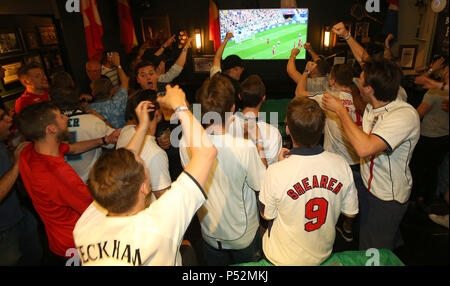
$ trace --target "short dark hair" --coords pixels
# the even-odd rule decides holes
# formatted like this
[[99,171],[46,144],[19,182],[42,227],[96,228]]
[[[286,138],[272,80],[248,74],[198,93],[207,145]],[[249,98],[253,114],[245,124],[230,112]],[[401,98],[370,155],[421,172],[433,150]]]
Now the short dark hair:
[[113,87],[111,80],[109,78],[101,77],[93,82],[93,94],[92,94],[95,101],[104,100],[109,98],[111,94],[111,91]]
[[224,72],[235,67],[240,67],[245,68],[243,60],[238,56],[236,55],[229,55],[222,61],[222,65],[223,69]]
[[325,76],[330,73],[331,68],[331,64],[326,60],[324,59],[320,59],[316,61],[318,71],[321,76]]
[[28,140],[34,142],[39,140],[45,138],[46,134],[46,129],[50,124],[54,124],[56,120],[56,116],[54,111],[59,111],[58,107],[52,102],[47,101],[33,104],[27,106],[18,114],[14,118],[15,122],[23,136]]
[[217,112],[221,116],[222,120],[222,124],[225,124],[226,117],[226,113],[231,111],[232,107],[235,103],[234,92],[234,88],[232,84],[229,79],[224,76],[217,73],[212,78],[208,78],[197,92],[196,97],[198,102],[201,104],[202,114],[209,112]]
[[59,109],[63,111],[77,109],[75,108],[80,108],[78,92],[75,88],[65,87],[52,87],[49,91],[49,95],[51,100]]
[[149,61],[141,61],[140,63],[136,65],[135,72],[135,76],[137,79],[139,72],[139,70],[143,68],[148,66],[152,66],[155,70],[156,72],[157,66],[155,64]]
[[[138,106],[140,102],[145,101],[150,101],[154,104],[156,103],[157,95],[156,91],[152,90],[140,90],[128,100],[126,110],[126,119],[129,120],[133,120],[137,122],[135,123],[139,123],[139,121],[135,112],[136,107]],[[150,115],[150,119],[153,120],[153,111]]]
[[136,161],[135,154],[125,148],[121,148],[116,150],[108,150],[102,153],[94,165],[90,172],[88,182],[89,190],[92,196],[99,204],[110,212],[119,213],[123,213],[129,210],[136,204],[138,197],[139,189],[141,185],[145,180],[145,170],[143,165]]
[[288,104],[287,115],[287,123],[292,138],[295,143],[301,147],[310,148],[315,146],[319,143],[325,123],[325,114],[316,101],[305,97],[296,97]]
[[353,69],[351,65],[347,64],[335,64],[331,69],[330,75],[339,85],[347,87],[351,86],[353,83]]
[[398,92],[400,84],[402,77],[402,72],[398,66],[391,61],[384,59],[378,60],[372,60],[365,63],[363,67],[364,77],[364,86],[371,86],[374,91],[374,97],[378,100],[384,102],[389,102],[394,101],[397,97]]
[[240,86],[240,95],[242,107],[250,107],[252,108],[258,106],[261,102],[266,93],[266,89],[264,84],[260,76],[256,75],[251,75],[243,81]]
[[28,74],[28,73],[30,70],[38,68],[38,69],[42,69],[42,66],[34,62],[33,62],[23,65],[19,68],[17,73],[20,80],[23,76],[29,75]]

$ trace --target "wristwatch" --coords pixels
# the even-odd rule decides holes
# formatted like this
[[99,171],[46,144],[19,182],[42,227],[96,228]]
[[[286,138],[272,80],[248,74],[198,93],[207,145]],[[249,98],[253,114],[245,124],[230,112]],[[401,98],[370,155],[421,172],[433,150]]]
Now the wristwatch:
[[189,111],[189,108],[186,106],[178,106],[174,111],[174,112],[177,116],[179,112],[185,111]]
[[351,36],[351,34],[349,33],[344,37],[344,41],[345,39],[347,41]]

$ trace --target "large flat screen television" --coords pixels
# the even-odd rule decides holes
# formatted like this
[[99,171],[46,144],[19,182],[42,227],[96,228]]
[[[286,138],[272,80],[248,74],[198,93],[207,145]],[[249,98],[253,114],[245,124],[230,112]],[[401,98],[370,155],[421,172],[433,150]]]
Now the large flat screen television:
[[[308,9],[236,9],[232,10],[219,10],[219,21],[220,25],[221,41],[223,41],[227,32],[233,33],[233,37],[228,42],[223,54],[223,59],[229,55],[234,54],[239,56],[243,59],[252,60],[271,60],[288,59],[293,48],[302,47],[307,42],[308,20]],[[305,49],[300,48],[300,53],[296,59],[305,59],[306,56]]]

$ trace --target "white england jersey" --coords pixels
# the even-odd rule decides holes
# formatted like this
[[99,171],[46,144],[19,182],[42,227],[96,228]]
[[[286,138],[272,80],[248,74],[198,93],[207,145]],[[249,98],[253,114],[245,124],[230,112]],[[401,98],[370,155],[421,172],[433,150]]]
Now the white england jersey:
[[[74,110],[76,111],[62,112],[69,117],[68,123],[69,139],[70,144],[87,140],[97,139],[109,135],[116,130],[106,125],[105,122],[100,119],[96,116],[91,114],[86,114],[79,110]],[[102,148],[98,147],[82,154],[72,155],[67,155],[66,158],[67,163],[73,168],[83,181],[86,184],[91,169],[102,152]],[[115,146],[111,144],[106,147],[112,148]]]
[[[263,121],[258,121],[258,126],[260,131],[260,135],[263,143],[265,158],[267,160],[267,164],[270,165],[278,162],[278,156],[281,150],[282,146],[282,140],[281,135],[278,129],[270,124]],[[228,128],[228,132],[233,136],[237,137],[244,138],[244,122],[245,118],[242,113],[239,112],[233,115],[232,121]]]
[[[259,192],[264,173],[266,169],[259,156],[256,146],[250,141],[240,138],[234,137],[229,134],[222,135],[208,135],[212,142],[217,149],[218,153],[205,187],[208,199],[198,212],[203,239],[212,247],[219,248],[219,242],[223,249],[243,249],[251,244],[259,227],[259,217],[257,209],[255,190]],[[183,168],[190,162],[190,156],[183,139],[180,143],[180,155]]]
[[387,150],[378,154],[361,159],[361,175],[365,185],[370,192],[378,198],[385,201],[390,201],[394,200],[400,203],[404,203],[408,201],[413,181],[410,173],[409,164],[414,149],[420,137],[420,120],[417,111],[409,104],[398,98],[385,106],[374,109],[370,104],[367,105],[363,118],[363,131],[368,134],[373,134],[385,141],[388,146]]
[[[149,171],[150,175],[150,180],[151,186],[153,191],[157,191],[162,190],[167,188],[171,185],[171,181],[169,169],[169,163],[167,153],[162,149],[157,144],[154,136],[147,135],[144,142],[139,154],[142,159],[145,163]],[[125,148],[131,140],[135,133],[135,125],[128,125],[123,127],[120,133],[120,135],[116,144],[116,148]]]
[[[340,155],[345,158],[349,165],[360,164],[360,159],[351,143],[347,138],[340,119],[336,113],[324,108],[322,104],[323,94],[315,94],[308,97],[319,103],[326,114],[326,122],[324,130],[324,150]],[[362,128],[362,118],[356,109],[353,103],[353,99],[351,94],[343,91],[336,91],[334,96],[339,98],[355,124],[360,128]]]
[[75,226],[73,233],[76,246],[83,266],[181,266],[181,259],[179,248],[184,234],[194,214],[205,200],[205,196],[197,181],[184,171],[164,195],[154,202],[146,209],[133,216],[115,217],[107,216],[102,209],[97,208],[93,202],[82,215]]
[[265,175],[259,199],[263,207],[261,212],[266,219],[273,219],[263,238],[263,251],[269,261],[279,266],[319,265],[331,255],[335,237],[335,226],[341,212],[350,215],[358,214],[358,200],[351,170],[347,163],[341,156],[325,151],[320,146],[313,148],[295,148],[291,150],[291,156],[269,167]]

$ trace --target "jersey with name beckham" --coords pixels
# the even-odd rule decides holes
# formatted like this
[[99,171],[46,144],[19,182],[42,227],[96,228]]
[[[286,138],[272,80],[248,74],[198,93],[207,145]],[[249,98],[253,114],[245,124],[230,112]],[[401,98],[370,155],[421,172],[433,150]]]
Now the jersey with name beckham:
[[193,177],[184,171],[164,195],[154,202],[146,209],[133,216],[113,217],[107,216],[101,208],[96,207],[95,203],[91,204],[77,222],[73,234],[81,262],[83,266],[181,266],[181,258],[179,249],[183,236],[194,214],[206,200],[205,194]]
[[259,198],[262,207],[261,211],[265,218],[273,220],[263,238],[263,251],[269,261],[274,264],[280,266],[319,265],[331,255],[335,237],[335,226],[341,212],[350,215],[358,214],[358,199],[351,169],[343,157],[323,150],[321,146],[313,148],[292,148],[290,157],[276,164],[269,166],[264,178]]

